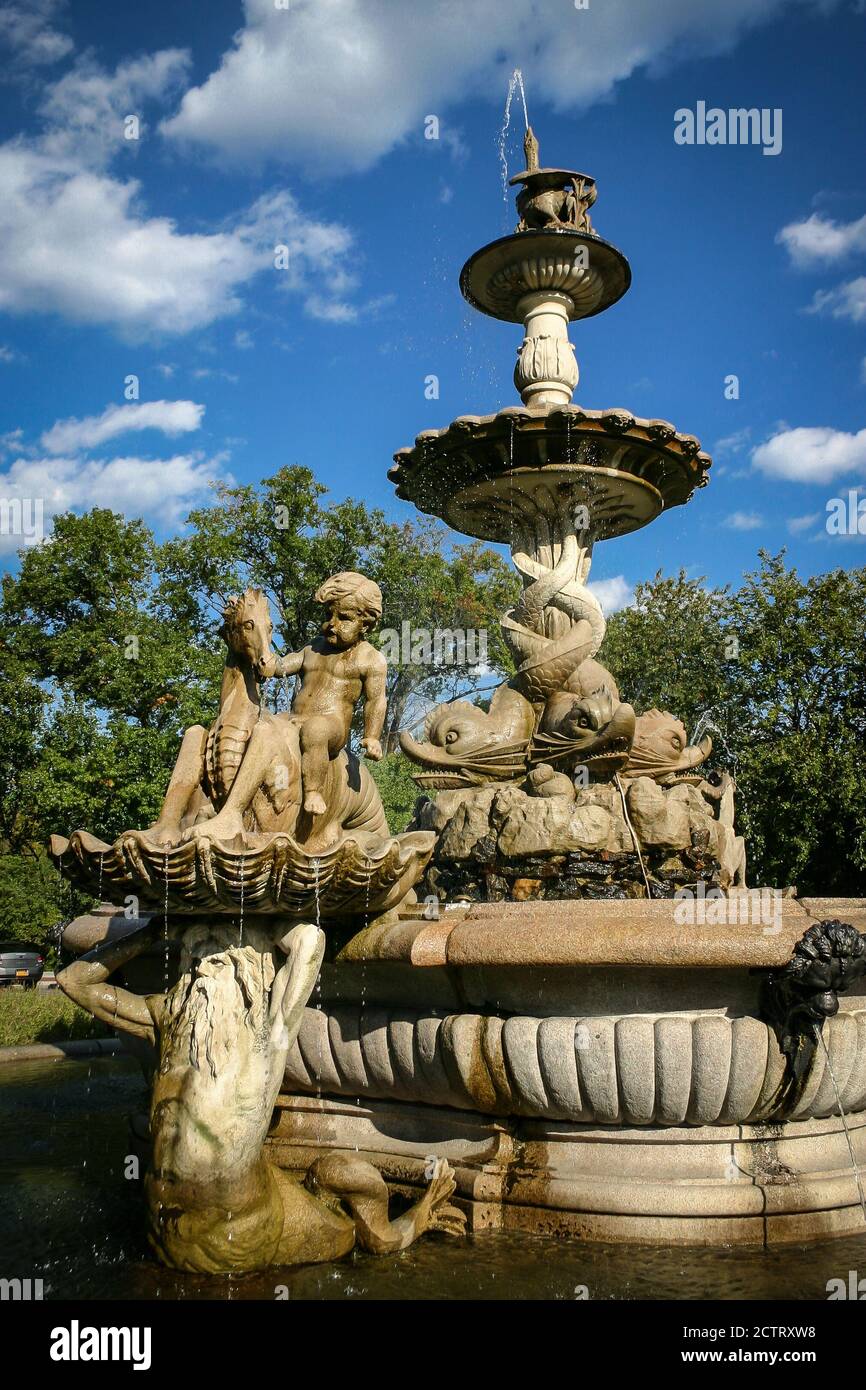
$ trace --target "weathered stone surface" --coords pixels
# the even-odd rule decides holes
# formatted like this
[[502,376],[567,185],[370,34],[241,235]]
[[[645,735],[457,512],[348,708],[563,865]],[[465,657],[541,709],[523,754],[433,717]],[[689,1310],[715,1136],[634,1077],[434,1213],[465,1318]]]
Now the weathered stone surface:
[[631,819],[642,845],[674,849],[685,849],[691,845],[692,820],[691,808],[678,793],[691,789],[676,787],[667,792],[649,777],[640,777],[632,783],[628,797],[628,805]]
[[[420,800],[413,827],[433,831],[439,836],[434,856],[421,887],[422,895],[435,894],[442,901],[491,901],[596,897],[610,899],[647,896],[645,872],[654,897],[672,896],[679,887],[724,888],[743,881],[744,845],[731,826],[718,819],[719,802],[703,795],[699,786],[682,782],[663,787],[648,776],[628,781],[622,790],[614,783],[597,782],[569,794],[533,795],[515,784],[443,791],[433,800]],[[644,861],[641,867],[635,836]]]
[[[577,1235],[588,1240],[656,1243],[662,1245],[773,1245],[831,1238],[861,1232],[863,1216],[842,1123],[838,1117],[804,1120],[773,1128],[729,1124],[664,1128],[582,1125],[560,1120],[517,1118],[507,1120],[466,1110],[369,1098],[359,1101],[285,1094],[279,1098],[276,1123],[266,1144],[270,1160],[296,1174],[305,1171],[318,1155],[336,1148],[369,1158],[395,1189],[409,1196],[422,1186],[431,1154],[440,1154],[453,1165],[459,1203],[466,1210],[471,1231],[504,1229]],[[866,1117],[859,1115],[849,1121],[857,1163],[866,1163]]]

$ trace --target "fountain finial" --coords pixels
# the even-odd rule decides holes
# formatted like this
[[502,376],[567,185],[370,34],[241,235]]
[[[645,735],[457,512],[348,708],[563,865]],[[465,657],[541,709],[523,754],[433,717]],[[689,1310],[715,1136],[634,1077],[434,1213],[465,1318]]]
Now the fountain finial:
[[540,166],[539,161],[539,143],[531,127],[528,124],[524,139],[524,148],[526,163],[526,172],[537,172]]

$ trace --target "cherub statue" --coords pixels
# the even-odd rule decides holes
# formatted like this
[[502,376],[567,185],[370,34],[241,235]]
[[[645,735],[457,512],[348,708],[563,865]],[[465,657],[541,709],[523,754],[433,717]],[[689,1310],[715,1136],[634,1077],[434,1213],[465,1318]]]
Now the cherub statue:
[[314,598],[328,610],[319,638],[301,650],[282,658],[272,657],[260,664],[259,673],[262,677],[297,675],[301,678],[292,703],[292,717],[299,725],[303,806],[308,815],[323,815],[327,809],[323,794],[329,761],[337,756],[347,743],[356,701],[365,698],[363,750],[375,762],[382,758],[380,738],[386,714],[385,678],[387,665],[384,656],[364,638],[382,614],[382,595],[377,583],[356,572],[348,571],[331,576],[317,590]]
[[[326,580],[315,594],[328,610],[320,636],[304,649],[281,659],[274,657],[270,644],[272,627],[267,600],[261,591],[251,589],[226,604],[222,633],[228,648],[217,718],[209,728],[198,724],[186,731],[160,816],[147,832],[128,832],[128,841],[141,836],[166,846],[202,837],[227,843],[247,830],[267,833],[286,832],[324,849],[346,828],[381,841],[390,835],[373,778],[346,747],[357,700],[365,697],[364,751],[373,761],[382,758],[380,739],[386,713],[386,660],[364,637],[382,613],[382,596],[377,584],[358,573],[345,571]],[[262,707],[260,685],[265,676],[300,674],[290,713],[273,714]],[[298,825],[299,810],[306,813],[307,825]]]

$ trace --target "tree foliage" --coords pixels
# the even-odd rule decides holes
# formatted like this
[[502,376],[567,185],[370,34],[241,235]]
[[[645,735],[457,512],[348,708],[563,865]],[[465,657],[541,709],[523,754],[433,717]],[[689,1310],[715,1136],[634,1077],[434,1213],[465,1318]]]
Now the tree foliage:
[[735,593],[706,587],[703,579],[657,577],[637,589],[635,606],[613,616],[602,652],[627,698],[640,710],[656,705],[680,715],[692,735],[703,715],[716,741],[714,760],[734,773],[738,787],[738,824],[746,836],[752,883],[782,886],[794,883],[803,896],[866,895],[866,643],[866,570],[837,570],[806,580],[785,565],[784,556],[760,552],[760,565]]

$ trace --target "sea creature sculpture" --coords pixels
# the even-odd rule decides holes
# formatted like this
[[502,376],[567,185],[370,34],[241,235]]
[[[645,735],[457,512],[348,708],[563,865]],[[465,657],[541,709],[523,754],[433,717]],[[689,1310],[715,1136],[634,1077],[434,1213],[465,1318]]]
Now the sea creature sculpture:
[[530,760],[532,764],[563,764],[571,768],[583,767],[596,778],[612,775],[622,767],[628,759],[635,728],[635,712],[629,704],[619,701],[608,688],[603,687],[583,697],[567,691],[554,693],[547,701],[532,746]]
[[712,752],[712,740],[707,734],[696,744],[690,745],[685,727],[682,722],[669,712],[653,709],[637,717],[633,741],[627,762],[622,773],[623,777],[633,779],[649,776],[665,787],[684,780],[696,784],[702,782],[703,774],[698,770]]
[[387,1186],[375,1166],[351,1154],[328,1154],[314,1163],[301,1184],[269,1160],[264,1146],[286,1065],[320,969],[325,943],[324,933],[311,923],[282,924],[271,934],[256,924],[243,927],[200,919],[187,928],[181,940],[180,978],[168,992],[141,996],[108,983],[109,977],[161,935],[162,921],[158,914],[145,928],[80,958],[57,975],[65,993],[96,1017],[153,1045],[157,1053],[150,1109],[151,1157],[144,1181],[150,1243],[160,1260],[173,1268],[198,1273],[238,1272],[341,1258],[356,1245],[377,1255],[401,1251],[428,1229],[462,1234],[465,1217],[449,1201],[456,1183],[445,1159],[435,1161],[426,1192],[402,1215],[389,1220]]
[[[262,707],[261,690],[262,673],[277,666],[270,645],[272,626],[267,597],[255,588],[227,602],[221,633],[228,647],[221,688],[219,713],[209,728],[197,724],[186,730],[160,815],[147,832],[129,831],[124,838],[140,836],[167,847],[186,839],[200,837],[227,843],[246,832],[287,833],[310,848],[327,849],[347,830],[376,843],[390,836],[377,788],[366,767],[345,747],[317,766],[316,801],[312,811],[302,806],[301,767],[312,758],[308,728],[312,713],[305,706],[301,714],[274,714]],[[350,715],[359,675],[347,681],[324,672],[325,691],[318,690],[318,705],[349,704]],[[382,671],[385,662],[374,652]]]
[[527,164],[526,169],[509,180],[510,185],[522,184],[516,200],[520,219],[516,231],[521,232],[536,230],[555,230],[565,228],[593,233],[588,209],[596,202],[597,188],[593,178],[575,171],[540,168],[538,142],[530,126],[524,138],[524,148]]
[[426,718],[423,741],[415,740],[407,731],[400,735],[401,747],[408,757],[424,769],[413,778],[420,787],[434,789],[475,786],[492,781],[509,781],[521,776],[525,770],[529,744],[535,724],[535,713],[531,704],[508,683],[497,688],[486,711],[468,701],[459,700],[437,706]]
[[558,559],[548,567],[517,546],[512,554],[526,585],[520,601],[503,616],[501,629],[518,667],[510,680],[496,691],[487,713],[465,701],[438,706],[427,719],[423,742],[402,734],[402,751],[426,770],[414,778],[424,789],[478,786],[484,782],[520,780],[530,765],[553,762],[563,772],[585,765],[593,775],[609,775],[625,763],[634,729],[634,710],[621,701],[613,676],[594,658],[605,634],[605,621],[597,599],[586,586],[591,546],[581,543],[573,519],[565,515],[561,523],[562,539]]

